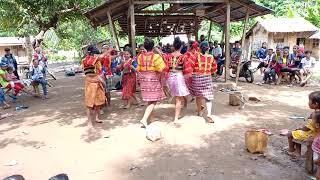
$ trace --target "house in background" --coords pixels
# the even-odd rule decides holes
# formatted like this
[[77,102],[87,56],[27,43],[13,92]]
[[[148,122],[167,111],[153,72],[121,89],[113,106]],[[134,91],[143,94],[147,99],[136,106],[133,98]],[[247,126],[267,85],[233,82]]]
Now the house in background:
[[294,45],[298,45],[306,48],[304,50],[317,50],[313,52],[313,56],[319,59],[319,38],[311,38],[318,30],[318,28],[308,21],[303,18],[275,18],[273,19],[264,19],[257,22],[246,34],[246,45],[250,48],[251,52],[256,52],[261,46],[262,42],[267,42],[269,48],[275,49],[278,44],[285,46],[289,46],[291,51]]
[[306,40],[306,44],[305,48],[312,51],[312,56],[316,58],[318,60],[320,60],[320,42],[319,44],[320,40],[320,31],[319,31],[313,35]]
[[10,48],[11,52],[15,57],[19,65],[20,64],[28,64],[27,52],[25,46],[25,42],[24,38],[12,37],[0,37],[0,56],[3,57],[5,53],[5,48]]

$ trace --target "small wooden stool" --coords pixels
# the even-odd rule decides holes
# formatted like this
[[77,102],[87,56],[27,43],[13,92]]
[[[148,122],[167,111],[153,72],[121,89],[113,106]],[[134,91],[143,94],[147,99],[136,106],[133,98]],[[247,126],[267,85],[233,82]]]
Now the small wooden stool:
[[311,173],[312,175],[314,166],[313,157],[312,142],[308,141],[305,141],[293,140],[293,142],[301,145],[301,146],[305,145],[307,148],[306,154],[305,169],[310,175]]

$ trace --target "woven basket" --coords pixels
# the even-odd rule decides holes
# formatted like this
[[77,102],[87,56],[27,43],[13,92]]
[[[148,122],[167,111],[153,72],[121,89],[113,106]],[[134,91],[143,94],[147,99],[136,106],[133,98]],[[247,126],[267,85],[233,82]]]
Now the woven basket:
[[264,133],[259,131],[254,130],[250,130],[245,133],[245,141],[246,147],[250,153],[263,153],[267,150],[268,138],[267,134]]

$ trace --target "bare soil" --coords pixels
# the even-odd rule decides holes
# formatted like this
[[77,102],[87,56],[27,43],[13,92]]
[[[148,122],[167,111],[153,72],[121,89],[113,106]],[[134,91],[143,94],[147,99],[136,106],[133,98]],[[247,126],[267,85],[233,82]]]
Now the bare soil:
[[[104,123],[91,130],[86,127],[86,117],[83,97],[83,76],[68,77],[58,74],[58,81],[51,81],[53,87],[49,89],[50,99],[45,101],[33,97],[23,96],[17,102],[31,107],[26,110],[14,112],[14,108],[1,112],[13,112],[15,116],[0,121],[0,179],[13,174],[22,174],[28,180],[39,180],[46,179],[59,173],[67,173],[71,180],[139,180],[143,179],[148,180],[218,180],[228,179],[245,180],[249,179],[270,180],[280,179],[285,180],[302,180],[308,177],[304,170],[304,161],[293,159],[286,155],[287,139],[279,135],[281,129],[285,128],[292,129],[305,123],[301,121],[291,120],[288,118],[293,115],[305,115],[309,112],[307,95],[316,87],[308,87],[304,88],[296,87],[291,88],[283,86],[258,86],[253,84],[241,83],[240,87],[247,96],[253,96],[262,100],[258,103],[248,102],[243,110],[228,105],[228,94],[216,91],[216,98],[214,102],[214,112],[217,116],[215,125],[206,124],[200,117],[195,116],[195,103],[190,104],[183,117],[177,125],[169,123],[173,120],[174,105],[164,102],[156,106],[156,118],[161,128],[163,139],[154,143],[149,141],[145,137],[145,129],[140,127],[139,121],[143,114],[145,107],[135,106],[128,110],[121,109],[122,103],[119,92],[112,93],[112,106],[102,117]],[[244,135],[247,130],[265,128],[274,133],[269,137],[268,152],[263,156],[248,153],[245,148],[244,141]]]

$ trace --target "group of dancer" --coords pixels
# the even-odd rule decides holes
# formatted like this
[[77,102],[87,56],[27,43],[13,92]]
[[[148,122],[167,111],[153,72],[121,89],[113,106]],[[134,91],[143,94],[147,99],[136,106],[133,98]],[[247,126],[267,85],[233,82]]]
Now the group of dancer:
[[[86,57],[82,60],[85,76],[85,103],[88,110],[88,125],[91,126],[95,123],[99,123],[103,122],[99,118],[101,110],[104,106],[110,106],[110,81],[113,71],[122,72],[122,81],[123,85],[122,94],[122,99],[126,101],[124,108],[129,108],[132,103],[140,103],[136,95],[137,84],[140,85],[142,99],[147,105],[143,116],[140,122],[145,128],[153,122],[151,116],[157,103],[167,98],[171,97],[175,99],[175,113],[173,121],[175,122],[182,117],[181,110],[187,106],[189,96],[195,97],[197,106],[197,115],[205,118],[207,123],[214,123],[212,113],[212,101],[214,97],[212,76],[217,70],[216,62],[213,56],[209,54],[209,43],[205,41],[200,43],[196,42],[190,42],[188,50],[185,54],[181,54],[182,42],[177,36],[173,41],[174,52],[166,54],[154,46],[154,42],[151,38],[146,38],[144,44],[139,46],[136,57],[132,57],[132,49],[126,48],[117,55],[116,52],[105,45],[102,55],[97,48],[93,46],[88,47]],[[121,58],[120,62],[115,68],[111,69],[111,62],[117,58]]]

